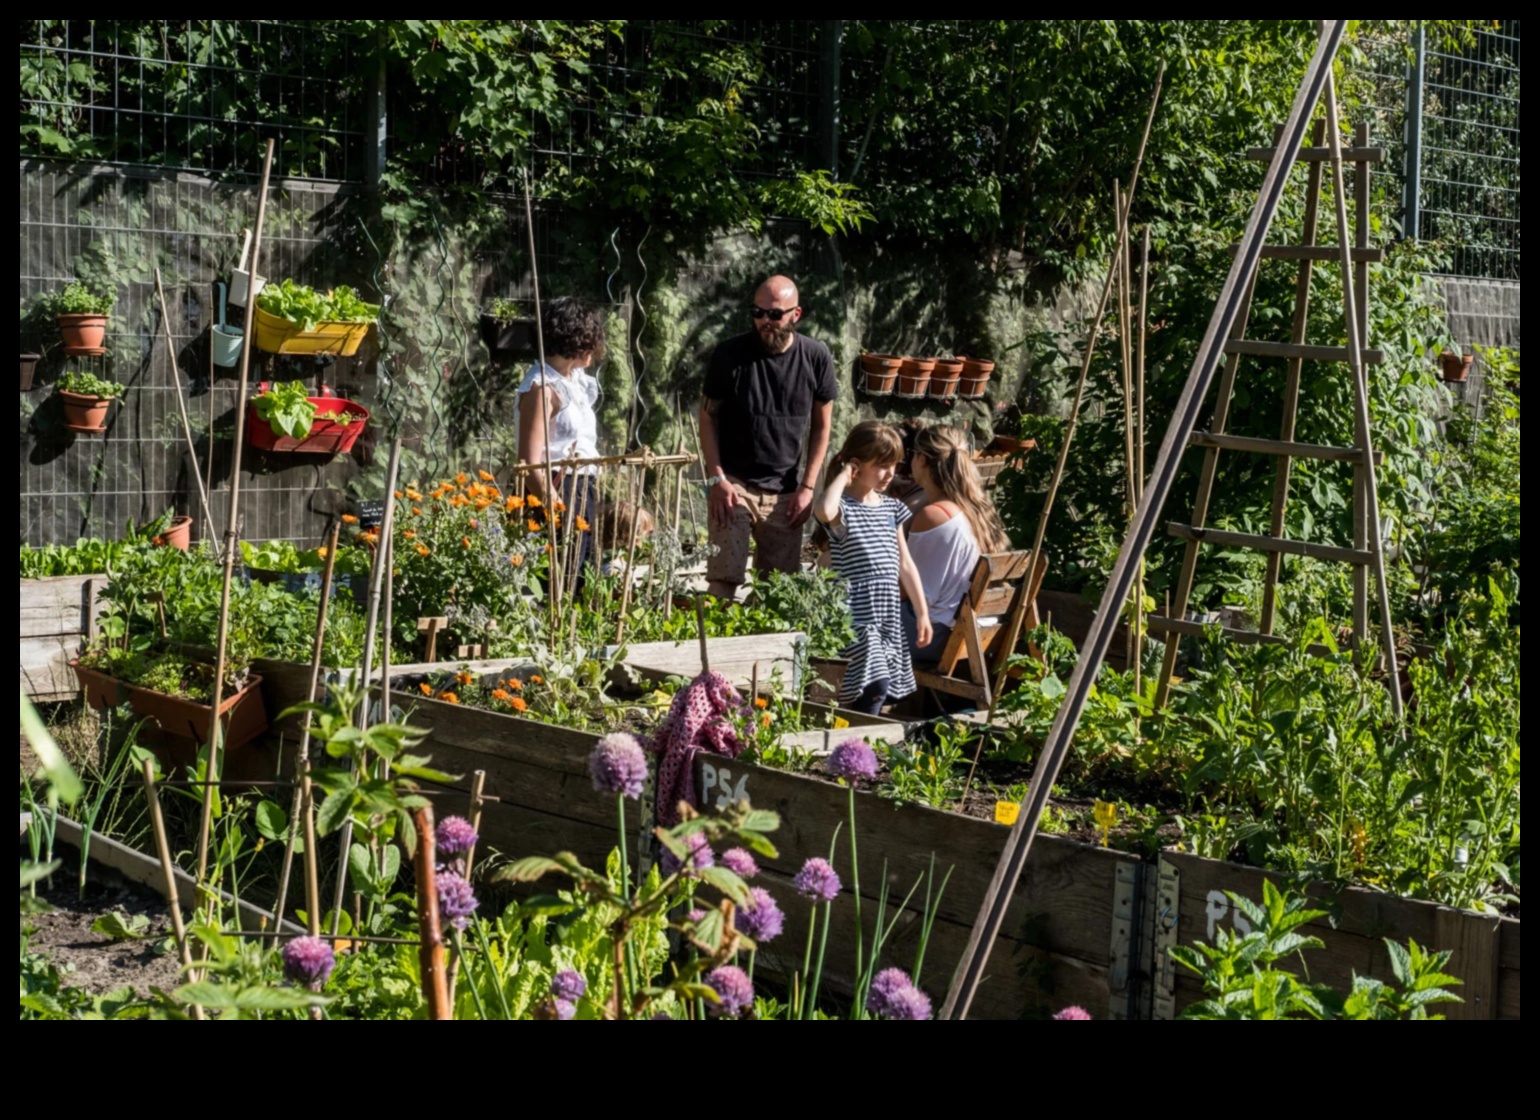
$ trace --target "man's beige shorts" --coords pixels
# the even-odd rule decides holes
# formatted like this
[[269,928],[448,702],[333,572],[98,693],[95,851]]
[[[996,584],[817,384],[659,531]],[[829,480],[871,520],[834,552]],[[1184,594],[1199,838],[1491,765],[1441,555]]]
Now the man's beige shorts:
[[756,569],[760,571],[776,570],[791,573],[799,571],[803,539],[803,526],[792,527],[789,523],[789,510],[795,491],[779,494],[759,489],[730,477],[722,485],[731,485],[740,500],[727,527],[710,526],[709,541],[719,550],[707,561],[707,580],[735,585],[743,583],[748,564],[751,537],[756,547]]

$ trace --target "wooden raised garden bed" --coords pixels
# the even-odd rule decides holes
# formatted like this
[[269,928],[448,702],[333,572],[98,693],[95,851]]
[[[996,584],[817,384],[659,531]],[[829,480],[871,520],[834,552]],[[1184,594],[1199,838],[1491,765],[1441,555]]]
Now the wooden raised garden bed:
[[97,598],[107,579],[103,574],[20,580],[20,689],[36,702],[66,701],[78,695],[79,687],[69,663],[80,654],[84,644],[94,636],[102,608]]

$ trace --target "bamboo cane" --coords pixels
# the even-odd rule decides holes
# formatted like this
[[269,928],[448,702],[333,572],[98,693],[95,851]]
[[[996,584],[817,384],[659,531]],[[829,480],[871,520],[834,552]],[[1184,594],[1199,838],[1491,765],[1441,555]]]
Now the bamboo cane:
[[[143,779],[165,887],[167,901],[180,960],[184,971],[192,965],[191,954],[181,911],[173,863],[156,785],[153,759],[145,758],[142,765]],[[204,1019],[203,1008],[197,1004],[191,1004],[192,1017],[196,1020]]]
[[[1145,360],[1148,317],[1148,291],[1150,244],[1150,229],[1147,224],[1143,230],[1140,266],[1140,284],[1137,343],[1135,367],[1136,437],[1135,445],[1136,463],[1136,502],[1142,499],[1145,481]],[[1142,659],[1145,640],[1144,630],[1145,560],[1141,557],[1135,588],[1135,651],[1134,672],[1136,696],[1142,693]]]
[[[319,684],[324,645],[324,636],[341,525],[334,525],[330,536],[322,578],[321,591],[306,699],[314,702]],[[292,796],[289,834],[285,847],[274,911],[276,919],[281,923],[285,914],[288,889],[303,803],[303,778],[295,786]],[[313,712],[305,711],[295,767],[303,773],[308,773],[310,736],[313,723]],[[314,899],[307,899],[307,909],[314,909]]]
[[[219,756],[223,735],[223,721],[218,717],[223,700],[225,668],[228,646],[230,601],[239,526],[240,471],[249,383],[249,373],[256,304],[255,298],[248,298],[242,343],[227,525],[223,545],[224,566],[216,647],[215,671],[211,702],[214,715],[208,747],[207,777],[215,780],[219,772]],[[254,284],[257,271],[275,143],[270,138],[266,145],[258,197],[253,242],[249,263]],[[214,796],[211,792],[203,798],[198,845],[197,881],[201,891],[206,876]]]
[[154,274],[164,339],[184,435],[189,453],[189,459],[202,507],[205,526],[211,531],[213,522],[207,487],[200,467],[192,434],[187,406],[170,326],[168,307],[165,297],[160,270],[156,267]]
[[[544,344],[539,277],[531,199],[532,187],[527,169],[524,174],[526,227],[534,303],[537,353],[542,379],[549,376]],[[550,471],[550,462],[554,454],[550,439],[549,387],[543,385],[540,397],[545,450],[543,466],[546,472],[546,494],[548,499],[554,497]],[[558,633],[560,605],[554,542],[548,566],[548,594],[551,634]]]

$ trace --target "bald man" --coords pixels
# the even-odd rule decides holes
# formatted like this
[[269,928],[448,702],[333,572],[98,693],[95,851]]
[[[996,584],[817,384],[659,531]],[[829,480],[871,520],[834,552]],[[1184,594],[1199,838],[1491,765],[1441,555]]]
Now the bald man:
[[707,575],[711,594],[731,598],[745,578],[751,537],[756,546],[756,569],[795,572],[800,566],[803,530],[827,449],[837,388],[833,359],[827,347],[796,332],[802,311],[795,282],[778,274],[761,283],[748,310],[753,329],[718,345],[707,369],[698,426],[709,498],[710,540],[719,550],[708,560]]

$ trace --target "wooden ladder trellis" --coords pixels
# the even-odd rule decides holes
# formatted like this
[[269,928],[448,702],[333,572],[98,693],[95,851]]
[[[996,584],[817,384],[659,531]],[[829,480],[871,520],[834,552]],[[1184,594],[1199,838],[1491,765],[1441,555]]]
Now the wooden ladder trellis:
[[[1289,639],[1275,634],[1278,578],[1284,554],[1352,564],[1352,644],[1360,649],[1369,630],[1369,573],[1377,580],[1381,629],[1396,715],[1401,711],[1379,518],[1375,467],[1383,455],[1373,450],[1368,411],[1367,366],[1383,361],[1383,352],[1366,348],[1369,265],[1382,259],[1383,251],[1370,245],[1370,166],[1384,159],[1384,149],[1369,146],[1367,125],[1359,124],[1352,148],[1342,148],[1334,99],[1327,97],[1326,119],[1315,123],[1311,146],[1300,149],[1295,158],[1307,165],[1307,190],[1300,245],[1264,244],[1256,266],[1245,280],[1245,298],[1224,349],[1226,357],[1209,431],[1193,432],[1188,442],[1205,450],[1191,522],[1169,522],[1167,533],[1187,541],[1170,614],[1149,617],[1149,629],[1165,636],[1166,646],[1155,698],[1157,707],[1166,703],[1182,637],[1201,635],[1205,624],[1187,617],[1201,544],[1258,550],[1267,555],[1259,630],[1224,627],[1226,636],[1236,641],[1283,643]],[[1350,463],[1352,470],[1352,547],[1295,540],[1284,535],[1292,468],[1295,459]],[[1267,534],[1251,534],[1207,527],[1220,453],[1224,451],[1269,455],[1278,460]],[[1302,368],[1305,361],[1347,363],[1354,381],[1354,447],[1338,447],[1302,443],[1295,440]],[[1286,360],[1282,424],[1279,439],[1243,437],[1226,432],[1237,373],[1243,357]],[[1261,259],[1295,260],[1298,268],[1290,337],[1287,342],[1256,341],[1244,337]],[[1316,262],[1341,261],[1346,346],[1307,344],[1312,272]],[[1333,164],[1332,188],[1337,218],[1338,243],[1322,245],[1316,239],[1325,164]],[[1354,168],[1355,219],[1350,247],[1344,170],[1349,162]],[[1251,158],[1271,161],[1273,148],[1251,149]]]

